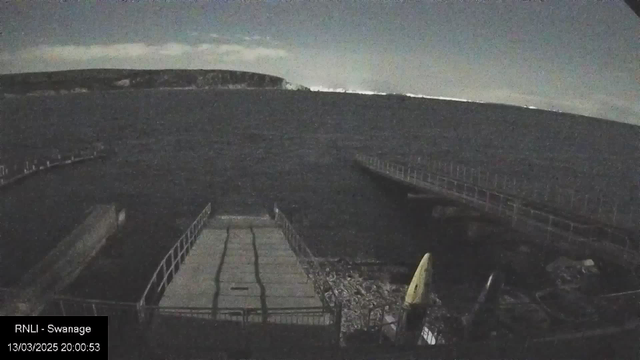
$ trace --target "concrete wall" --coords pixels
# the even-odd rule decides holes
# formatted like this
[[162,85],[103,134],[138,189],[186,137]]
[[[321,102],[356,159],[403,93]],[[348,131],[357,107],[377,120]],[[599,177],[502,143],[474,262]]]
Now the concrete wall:
[[48,297],[58,292],[74,280],[82,269],[86,266],[89,261],[105,243],[106,238],[117,230],[117,218],[115,205],[99,205],[94,207],[88,218],[69,235],[64,239],[40,262],[25,274],[14,291],[14,295],[1,312],[7,314],[26,314],[39,313]]
[[[68,236],[63,240],[38,264],[33,268],[21,279],[19,286],[32,287],[36,286],[41,287],[48,283],[53,283],[53,280],[60,277],[64,278],[83,265],[101,247],[104,240],[117,229],[116,209],[114,205],[99,205],[94,207],[89,217]],[[60,291],[59,287],[53,291]]]

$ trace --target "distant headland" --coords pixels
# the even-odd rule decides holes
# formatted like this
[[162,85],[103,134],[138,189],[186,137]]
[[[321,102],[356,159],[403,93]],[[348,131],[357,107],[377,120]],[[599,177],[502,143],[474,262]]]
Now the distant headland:
[[33,95],[56,95],[82,92],[128,90],[137,89],[274,89],[297,90],[309,90],[309,88],[291,83],[280,77],[258,73],[228,70],[176,70],[172,69],[160,70],[108,69],[87,69],[79,70],[10,74],[0,75],[0,96]]

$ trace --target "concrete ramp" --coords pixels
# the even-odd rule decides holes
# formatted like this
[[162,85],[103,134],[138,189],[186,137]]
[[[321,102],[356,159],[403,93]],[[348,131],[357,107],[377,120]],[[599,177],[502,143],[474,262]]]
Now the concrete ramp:
[[322,303],[279,227],[265,214],[256,216],[220,215],[210,219],[200,234],[187,258],[161,298],[158,311],[153,317],[151,330],[149,335],[154,348],[164,354],[175,351],[184,357],[186,349],[208,353],[215,350],[247,348],[253,349],[275,347],[292,342],[313,346],[332,343],[336,338],[336,327],[327,311],[322,308]]
[[[322,303],[315,291],[311,281],[304,272],[281,230],[267,214],[257,216],[219,215],[208,221],[180,270],[166,290],[159,304],[161,308],[204,308],[198,311],[199,316],[207,316],[213,319],[223,320],[253,322],[286,323],[292,320],[288,314],[301,311],[301,308],[315,308],[316,316],[305,322],[310,323],[326,324],[330,323],[330,316],[321,313]],[[228,313],[236,313],[243,310],[247,314],[245,319],[230,317]],[[183,312],[177,310],[171,311],[167,309],[164,313],[176,315]]]

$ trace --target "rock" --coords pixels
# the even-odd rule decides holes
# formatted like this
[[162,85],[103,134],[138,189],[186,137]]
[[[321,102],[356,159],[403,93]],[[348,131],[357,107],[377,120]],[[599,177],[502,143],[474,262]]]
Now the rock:
[[126,87],[128,87],[130,84],[130,80],[128,79],[123,79],[114,83],[115,86]]
[[[398,316],[401,312],[401,308],[407,288],[407,284],[391,284],[388,279],[391,267],[378,266],[374,267],[363,267],[344,259],[337,259],[331,262],[325,259],[318,267],[319,271],[315,272],[315,276],[323,276],[330,285],[333,290],[325,288],[325,298],[330,303],[339,301],[342,305],[341,341],[358,342],[361,337],[349,335],[355,333],[366,334],[371,328],[379,326],[383,313]],[[440,318],[448,314],[445,309],[437,306],[441,304],[440,300],[433,293],[431,299],[435,307],[430,309],[429,316],[430,326],[437,330],[449,326]],[[376,338],[380,335],[376,332]]]
[[498,317],[502,323],[506,324],[510,328],[523,333],[533,331],[545,331],[550,326],[550,319],[541,307],[531,301],[529,297],[514,289],[505,287],[499,300],[501,306],[498,312]]
[[434,218],[441,219],[453,216],[457,214],[460,210],[458,207],[450,206],[442,206],[438,205],[433,207],[432,212],[432,217]]
[[540,291],[536,294],[537,299],[547,312],[556,318],[567,321],[578,321],[595,320],[598,316],[593,301],[571,287],[558,287],[556,288],[551,288]]
[[289,81],[283,81],[283,85],[282,88],[288,90],[309,90],[309,88],[307,88],[301,85],[288,82]]
[[499,228],[494,224],[489,223],[485,222],[476,221],[472,221],[468,224],[467,233],[468,238],[472,240],[486,238],[486,237],[494,234],[499,231]]
[[593,279],[597,277],[600,273],[592,259],[588,259],[583,261],[578,261],[563,257],[559,257],[553,262],[547,265],[545,268],[552,278],[557,286],[564,286],[577,285],[586,286],[593,285]]

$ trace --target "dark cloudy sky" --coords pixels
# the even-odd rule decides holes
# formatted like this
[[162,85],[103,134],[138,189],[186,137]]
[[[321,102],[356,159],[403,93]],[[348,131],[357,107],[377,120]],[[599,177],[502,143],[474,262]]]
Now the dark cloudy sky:
[[8,73],[82,68],[214,68],[246,70],[274,74],[308,86],[338,87],[359,90],[409,93],[528,105],[601,117],[640,125],[640,20],[621,0],[473,1],[274,1],[201,2],[171,1],[162,2],[56,1],[2,1],[0,10],[0,73]]

